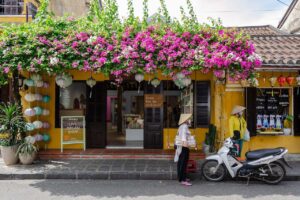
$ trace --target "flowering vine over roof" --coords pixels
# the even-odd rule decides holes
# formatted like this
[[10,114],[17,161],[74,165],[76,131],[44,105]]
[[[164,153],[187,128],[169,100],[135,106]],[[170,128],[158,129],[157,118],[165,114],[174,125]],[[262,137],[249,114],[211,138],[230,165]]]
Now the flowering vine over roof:
[[[193,70],[200,70],[204,73],[211,71],[218,77],[223,75],[223,70],[229,71],[231,78],[236,80],[248,78],[254,74],[254,68],[261,66],[261,59],[255,52],[254,44],[245,36],[234,30],[224,30],[222,26],[208,27],[194,23],[191,28],[191,20],[187,22],[188,28],[178,22],[166,23],[157,22],[150,24],[140,23],[129,17],[130,23],[126,20],[121,26],[118,20],[110,23],[112,30],[105,30],[98,28],[95,32],[95,26],[90,25],[96,22],[70,19],[66,22],[51,19],[50,23],[41,28],[41,22],[31,25],[24,25],[18,28],[19,33],[12,33],[16,28],[10,28],[10,32],[6,33],[0,43],[0,69],[3,77],[8,77],[14,70],[53,74],[63,73],[71,69],[100,72],[113,76],[116,83],[121,83],[124,77],[137,73],[155,73],[159,70],[175,79],[175,74],[181,72],[186,75],[190,75]],[[81,22],[89,24],[88,30]],[[116,30],[118,23],[123,29]],[[107,14],[100,13],[99,19]],[[35,33],[34,27],[39,28]],[[113,4],[106,3],[113,8]],[[92,1],[91,7],[95,6]],[[173,28],[174,24],[178,28]]]

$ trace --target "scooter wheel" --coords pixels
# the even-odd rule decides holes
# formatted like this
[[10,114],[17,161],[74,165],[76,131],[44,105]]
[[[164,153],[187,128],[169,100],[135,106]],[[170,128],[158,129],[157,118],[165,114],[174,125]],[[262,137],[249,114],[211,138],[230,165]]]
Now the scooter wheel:
[[[284,167],[281,163],[277,162],[273,162],[269,164],[271,166],[266,165],[262,167],[266,172],[268,175],[268,176],[263,178],[263,180],[265,183],[275,185],[281,182],[285,176],[286,175],[286,171]],[[270,169],[271,167],[271,171]]]
[[221,181],[225,178],[226,174],[226,167],[225,169],[224,165],[219,165],[217,161],[215,160],[206,160],[203,164],[201,169],[203,177],[207,180],[210,181],[217,182]]

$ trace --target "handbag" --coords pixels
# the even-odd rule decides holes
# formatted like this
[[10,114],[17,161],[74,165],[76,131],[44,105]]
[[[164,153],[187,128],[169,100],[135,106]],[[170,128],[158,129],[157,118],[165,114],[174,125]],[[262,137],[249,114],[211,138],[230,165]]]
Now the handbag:
[[246,129],[244,135],[243,140],[248,141],[250,141],[250,133],[248,129]]

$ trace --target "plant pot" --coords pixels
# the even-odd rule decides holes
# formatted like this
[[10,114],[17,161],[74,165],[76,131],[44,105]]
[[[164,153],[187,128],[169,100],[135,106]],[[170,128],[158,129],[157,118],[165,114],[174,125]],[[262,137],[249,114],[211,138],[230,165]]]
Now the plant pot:
[[19,153],[19,158],[21,163],[25,165],[29,165],[32,164],[36,157],[36,153],[29,154],[25,154]]
[[18,156],[16,154],[18,147],[18,145],[13,145],[15,146],[1,146],[1,154],[5,164],[8,165],[13,165],[18,163]]
[[290,135],[291,133],[291,128],[285,128],[283,129],[284,135]]

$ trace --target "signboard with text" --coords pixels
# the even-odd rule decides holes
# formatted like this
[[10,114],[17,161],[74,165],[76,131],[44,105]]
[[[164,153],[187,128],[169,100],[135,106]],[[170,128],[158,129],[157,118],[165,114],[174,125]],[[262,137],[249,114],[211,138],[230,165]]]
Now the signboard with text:
[[85,136],[85,116],[62,116],[61,119],[61,152],[63,152],[63,145],[70,144],[82,144],[85,151],[86,147]]
[[144,104],[145,108],[159,108],[163,106],[163,96],[160,94],[145,94],[144,97]]

